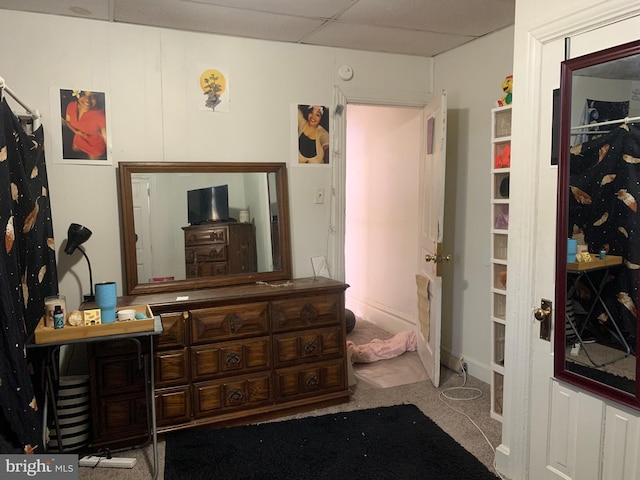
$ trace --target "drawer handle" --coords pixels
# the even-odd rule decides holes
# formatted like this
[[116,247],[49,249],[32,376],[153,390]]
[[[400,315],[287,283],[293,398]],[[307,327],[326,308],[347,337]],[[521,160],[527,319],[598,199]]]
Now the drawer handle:
[[300,314],[300,319],[304,321],[309,322],[313,321],[317,319],[318,315],[317,309],[313,306],[309,304],[307,304],[301,309]]
[[310,354],[315,352],[318,350],[318,346],[316,342],[314,341],[307,341],[304,347],[304,350],[306,354]]
[[233,402],[237,402],[242,401],[243,397],[242,391],[239,389],[234,389],[230,391],[228,395],[228,399]]
[[240,364],[241,362],[241,358],[239,354],[235,353],[228,353],[226,357],[226,362],[227,366],[236,366]]
[[225,241],[225,234],[224,230],[215,230],[211,232],[210,237],[211,241],[216,241],[221,242]]
[[226,319],[229,325],[230,333],[234,333],[242,327],[243,323],[242,318],[238,315],[234,313],[232,314],[227,315]]
[[318,378],[317,375],[308,375],[306,379],[306,383],[307,387],[315,387],[319,385],[319,383],[320,383]]
[[212,260],[217,260],[224,259],[224,252],[222,249],[213,247],[209,252],[208,257]]

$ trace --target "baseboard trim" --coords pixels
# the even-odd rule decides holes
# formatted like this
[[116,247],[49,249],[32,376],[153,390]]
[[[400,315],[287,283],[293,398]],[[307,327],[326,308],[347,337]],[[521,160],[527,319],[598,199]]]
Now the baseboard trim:
[[441,354],[440,358],[441,362],[441,365],[447,367],[448,369],[458,373],[460,373],[460,361],[461,357],[455,355],[441,348]]
[[417,320],[404,313],[375,302],[364,301],[348,296],[346,308],[352,310],[356,316],[362,318],[395,335],[403,331],[416,329]]

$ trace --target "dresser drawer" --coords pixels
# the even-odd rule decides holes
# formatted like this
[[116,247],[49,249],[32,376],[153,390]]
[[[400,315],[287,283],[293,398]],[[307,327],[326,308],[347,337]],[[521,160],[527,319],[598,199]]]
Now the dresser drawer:
[[163,333],[157,337],[155,345],[156,349],[173,348],[187,345],[188,338],[187,335],[187,328],[188,324],[185,320],[186,315],[188,318],[188,313],[178,312],[173,313],[160,314],[163,327]]
[[185,262],[187,265],[192,264],[197,264],[205,262],[227,262],[227,249],[226,245],[205,245],[203,246],[191,247],[185,248]]
[[91,373],[95,380],[97,395],[102,396],[108,396],[115,393],[120,394],[132,392],[144,392],[145,382],[144,368],[139,368],[138,356],[118,355],[120,356],[114,356],[95,359],[95,373]]
[[259,374],[216,381],[193,383],[194,407],[194,417],[199,418],[220,414],[224,412],[256,407],[273,403],[273,397],[270,371]]
[[318,295],[280,300],[276,300],[272,302],[271,307],[273,328],[275,332],[304,328],[333,325],[340,325],[344,323],[344,305],[343,296],[338,294],[328,294],[326,295]]
[[160,387],[185,383],[189,382],[189,350],[186,346],[181,349],[169,350],[158,352],[155,355],[154,374],[156,387]]
[[137,342],[132,339],[120,339],[116,340],[111,340],[107,341],[93,342],[87,345],[89,357],[92,358],[105,357],[117,355],[134,354],[137,356],[138,352],[138,345],[140,345],[143,353],[147,353],[149,349],[149,344],[147,340],[140,340]]
[[215,243],[222,244],[226,244],[228,240],[228,230],[226,226],[222,227],[215,227],[213,226],[208,228],[190,228],[185,234],[185,246],[190,246]]
[[338,357],[342,356],[345,348],[345,342],[342,331],[342,326],[309,331],[288,333],[274,336],[274,357],[275,367],[279,367],[304,362],[314,362]]
[[347,385],[345,367],[342,358],[332,362],[325,362],[320,364],[306,365],[284,369],[276,370],[275,376],[276,402],[290,401],[299,398],[337,391],[344,390]]
[[192,375],[192,380],[201,380],[222,375],[248,373],[252,371],[269,369],[271,365],[271,342],[269,337],[261,337],[259,338],[233,342],[220,342],[212,344],[191,347]]
[[203,309],[191,310],[191,339],[193,344],[209,343],[213,341],[237,339],[253,336],[265,335],[269,334],[268,301]]
[[158,426],[169,425],[189,422],[191,419],[191,385],[183,385],[185,386],[159,389],[155,389],[156,399],[156,417]]
[[147,408],[147,404],[145,395],[119,395],[111,397],[102,397],[93,409],[93,438],[97,439],[101,442],[117,442],[143,435],[148,431]]
[[216,262],[203,262],[205,263],[191,264],[186,265],[186,278],[203,277],[210,277],[224,275],[228,274],[228,265],[226,262],[222,263]]

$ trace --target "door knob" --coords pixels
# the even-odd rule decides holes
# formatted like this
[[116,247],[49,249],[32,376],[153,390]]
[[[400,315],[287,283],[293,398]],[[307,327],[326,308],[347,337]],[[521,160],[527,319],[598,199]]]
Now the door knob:
[[551,325],[552,303],[550,300],[545,299],[541,299],[541,303],[540,307],[534,310],[534,318],[540,322],[540,338],[547,341],[550,341]]
[[536,320],[541,321],[545,320],[547,316],[551,314],[551,310],[550,306],[545,308],[539,308],[535,309],[534,314],[534,318],[535,316]]

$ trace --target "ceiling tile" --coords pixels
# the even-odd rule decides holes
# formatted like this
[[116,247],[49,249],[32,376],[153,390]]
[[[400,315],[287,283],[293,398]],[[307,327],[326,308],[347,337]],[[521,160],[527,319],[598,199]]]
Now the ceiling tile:
[[279,41],[296,42],[323,24],[321,20],[241,10],[192,2],[179,2],[180,8],[167,8],[168,4],[176,4],[170,0],[139,0],[135,2],[123,0],[117,2],[114,15],[116,21],[203,32]]
[[405,31],[395,28],[348,24],[343,22],[333,22],[315,32],[305,39],[304,43],[309,44],[330,46],[362,50],[425,56],[432,56],[456,47],[474,39],[475,37],[416,31]]
[[[404,54],[427,56],[438,54],[514,23],[515,0],[322,0],[0,0],[0,9],[4,9],[87,18],[249,38]],[[80,7],[92,13],[86,15],[69,9]]]
[[[107,0],[58,0],[54,1],[48,0],[0,0],[0,8],[4,9],[69,16],[76,16],[86,18],[105,20],[109,20],[109,8]],[[91,13],[86,14],[71,10],[70,7],[79,7]]]
[[267,0],[179,0],[183,2],[192,2],[257,11],[290,15],[297,16],[311,17],[329,19],[343,12],[358,1],[355,0]]
[[481,36],[509,25],[513,24],[515,12],[515,0],[436,1],[414,0],[361,0],[341,16],[340,20],[356,23],[398,27],[418,30],[474,36]]

